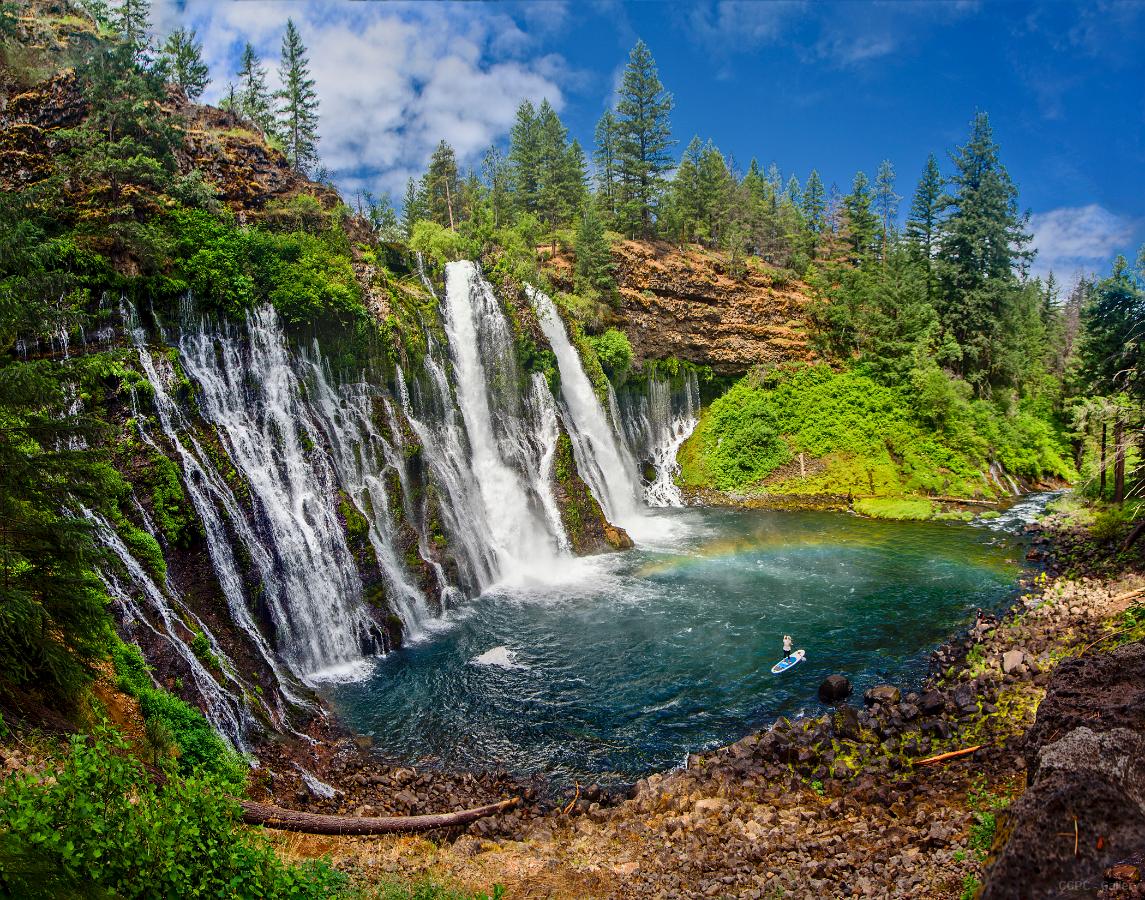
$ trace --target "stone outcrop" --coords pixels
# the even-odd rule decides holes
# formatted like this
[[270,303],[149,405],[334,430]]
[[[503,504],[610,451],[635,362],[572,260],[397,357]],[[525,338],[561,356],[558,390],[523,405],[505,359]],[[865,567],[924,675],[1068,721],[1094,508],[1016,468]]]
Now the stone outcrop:
[[695,247],[679,248],[664,242],[624,241],[613,246],[613,263],[622,301],[615,323],[626,332],[638,360],[674,357],[710,367],[719,375],[736,375],[758,365],[810,359],[806,329],[807,288],[788,273],[752,261],[741,278],[729,273],[728,255]]
[[1025,753],[1030,785],[1024,796],[1006,812],[999,831],[1005,842],[989,876],[984,898],[995,900],[1010,898],[1091,896],[1104,888],[1111,891],[1119,869],[1132,879],[1132,870],[1145,871],[1145,643],[1135,643],[1109,653],[1065,662],[1055,670],[1029,736]]

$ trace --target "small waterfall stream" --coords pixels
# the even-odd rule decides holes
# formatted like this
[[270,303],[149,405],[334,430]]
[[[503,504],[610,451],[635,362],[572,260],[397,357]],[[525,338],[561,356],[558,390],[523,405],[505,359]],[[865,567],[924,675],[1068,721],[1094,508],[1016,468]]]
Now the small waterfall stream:
[[565,425],[572,440],[578,469],[601,505],[609,521],[622,526],[636,539],[640,537],[648,518],[642,506],[635,462],[615,432],[582,366],[579,355],[569,339],[563,322],[549,297],[538,290],[528,288],[528,294],[536,309],[539,323],[556,356],[560,373]]
[[400,465],[393,447],[373,426],[374,404],[381,401],[366,382],[336,385],[316,343],[308,354],[300,354],[300,362],[307,367],[310,404],[325,434],[340,484],[369,524],[369,538],[384,578],[388,597],[402,621],[408,637],[418,638],[430,613],[423,595],[410,579],[396,552],[395,522],[399,515],[392,508],[384,479],[388,471],[398,473]]
[[640,390],[622,390],[618,401],[619,417],[627,442],[640,462],[650,464],[655,477],[646,484],[644,490],[645,500],[653,507],[684,506],[683,497],[674,480],[680,469],[676,461],[677,452],[698,424],[700,408],[699,382],[694,371],[687,369],[677,381],[655,371],[644,381]]
[[[97,539],[118,559],[131,583],[146,602],[158,624],[152,625],[130,590],[114,572],[106,571],[100,574],[110,597],[120,608],[124,622],[130,628],[146,628],[167,645],[191,675],[196,689],[206,705],[206,717],[214,729],[224,736],[241,752],[250,749],[245,736],[254,728],[255,722],[243,699],[250,692],[234,673],[235,668],[204,623],[190,611],[167,579],[160,585],[135,558],[111,525],[101,516],[83,508],[83,515],[94,527]],[[231,691],[222,686],[206,668],[179,633],[188,629],[184,619],[189,619],[209,643],[211,651],[222,663],[223,680],[232,686]],[[285,720],[264,704],[267,714],[281,726]]]

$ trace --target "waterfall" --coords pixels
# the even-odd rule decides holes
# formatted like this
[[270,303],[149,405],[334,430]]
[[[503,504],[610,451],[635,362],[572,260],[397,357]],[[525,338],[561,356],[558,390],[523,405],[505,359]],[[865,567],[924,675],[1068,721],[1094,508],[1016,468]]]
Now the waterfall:
[[[273,312],[267,309],[248,318],[249,347],[234,328],[215,333],[201,320],[179,339],[180,360],[200,389],[203,416],[217,429],[225,453],[243,482],[232,486],[214,463],[217,451],[206,448],[170,391],[177,380],[171,362],[162,354],[153,355],[146,345],[146,336],[130,310],[124,312],[143,370],[154,390],[154,403],[160,426],[181,464],[186,490],[203,525],[213,566],[233,620],[277,676],[288,700],[303,703],[290,689],[275,652],[263,636],[248,607],[247,579],[235,548],[247,561],[254,587],[250,599],[264,609],[276,633],[277,649],[294,674],[308,682],[362,672],[362,646],[369,632],[357,573],[332,505],[335,487],[328,463],[320,452],[306,453],[303,442],[312,447],[317,433],[301,409],[298,389]],[[246,510],[234,491],[249,491],[253,511]],[[143,426],[143,439],[162,452]]]
[[[438,348],[431,342],[425,362],[428,389],[423,389],[416,380],[411,391],[400,367],[397,372],[398,391],[403,414],[421,445],[421,452],[433,484],[445,495],[440,497],[440,510],[459,565],[458,574],[463,592],[477,594],[496,579],[497,559],[486,538],[488,534],[484,510],[469,468],[467,439],[444,369],[436,357]],[[403,468],[400,472],[407,505],[412,506],[413,489]],[[446,584],[444,573],[436,566],[439,583]],[[404,456],[408,453],[405,444],[399,443],[398,450]],[[400,428],[392,430],[397,440],[402,441]],[[448,596],[442,596],[442,606],[447,605]],[[391,409],[391,420],[397,419]]]
[[[174,450],[182,469],[186,489],[197,515],[202,523],[214,571],[227,603],[231,620],[250,642],[274,674],[285,697],[295,704],[304,705],[305,701],[291,690],[288,679],[279,666],[278,659],[254,621],[246,603],[243,577],[232,547],[229,525],[235,529],[242,546],[264,572],[272,568],[233,492],[196,437],[182,411],[168,391],[176,379],[171,363],[164,355],[154,358],[146,344],[146,333],[138,324],[134,309],[124,308],[123,313],[125,324],[136,348],[142,369],[152,387],[155,411],[162,431]],[[158,453],[164,452],[146,427],[134,391],[132,397],[134,419],[142,439]]]
[[1022,492],[1019,486],[1010,474],[996,461],[991,461],[988,468],[989,476],[988,480],[993,482],[1003,493],[1009,492],[1016,496],[1021,496]]
[[401,512],[392,509],[385,481],[387,472],[399,473],[401,466],[393,447],[374,427],[374,404],[380,400],[366,383],[342,384],[335,388],[328,366],[315,342],[310,354],[300,354],[300,360],[307,367],[310,403],[325,434],[340,483],[369,524],[369,538],[383,576],[388,596],[403,623],[406,637],[417,638],[429,613],[424,596],[410,580],[396,550],[395,523]]
[[635,463],[616,434],[582,366],[579,355],[569,340],[565,327],[550,298],[538,290],[526,288],[536,309],[539,323],[557,358],[560,375],[565,424],[571,438],[578,469],[600,504],[608,520],[625,528],[636,539],[648,519],[641,503]]
[[446,293],[443,311],[456,387],[456,397],[468,440],[471,477],[476,482],[489,544],[499,578],[510,581],[546,579],[552,575],[554,562],[559,559],[564,530],[545,511],[545,504],[537,490],[540,461],[550,440],[537,434],[537,417],[521,397],[521,380],[512,333],[488,283],[483,280],[472,262],[462,261],[446,265]]
[[215,426],[233,464],[249,486],[265,545],[262,585],[274,619],[280,651],[299,677],[313,681],[359,676],[365,672],[363,656],[377,648],[374,628],[362,600],[361,580],[335,507],[338,485],[329,460],[320,447],[320,434],[303,399],[273,307],[264,306],[247,315],[245,334],[232,327],[213,329],[203,319],[180,335],[179,348],[183,367],[198,386],[203,417]]
[[619,400],[619,418],[628,445],[641,462],[651,467],[654,477],[645,484],[644,499],[652,506],[683,506],[683,496],[674,481],[680,469],[676,461],[677,452],[698,424],[700,405],[698,380],[694,371],[687,369],[681,382],[674,387],[673,380],[655,371],[642,384],[642,389],[622,390]]
[[[241,751],[250,750],[245,736],[257,726],[243,699],[243,695],[254,696],[235,674],[235,667],[203,622],[191,612],[168,580],[160,587],[135,558],[110,524],[102,517],[85,508],[81,512],[94,526],[96,537],[119,561],[131,582],[146,601],[159,627],[152,624],[128,589],[114,572],[103,571],[101,577],[110,597],[120,607],[125,626],[146,628],[169,647],[190,674],[196,690],[206,705],[205,715],[212,727]],[[220,662],[224,681],[233,685],[233,691],[224,689],[198,658],[180,634],[189,630],[187,619],[208,640],[211,651]],[[284,720],[264,704],[264,710],[280,725]]]

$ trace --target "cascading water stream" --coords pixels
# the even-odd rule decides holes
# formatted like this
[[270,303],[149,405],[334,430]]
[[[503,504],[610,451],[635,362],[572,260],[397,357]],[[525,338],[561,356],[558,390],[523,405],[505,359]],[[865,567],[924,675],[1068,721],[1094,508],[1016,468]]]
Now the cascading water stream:
[[572,442],[578,470],[601,505],[608,520],[623,527],[636,539],[647,532],[648,517],[641,503],[635,463],[617,437],[569,339],[563,322],[549,298],[543,293],[530,287],[527,292],[536,309],[539,323],[555,353],[561,378],[561,394],[566,414],[564,420]]
[[[188,495],[203,527],[214,571],[227,602],[231,620],[247,638],[276,677],[284,698],[298,705],[309,705],[291,689],[289,679],[279,666],[278,658],[255,623],[247,606],[243,579],[232,546],[229,526],[236,530],[236,537],[261,573],[272,576],[273,568],[231,489],[199,442],[179,406],[169,392],[175,378],[171,363],[164,355],[154,358],[146,343],[146,333],[139,325],[134,308],[125,306],[122,310],[125,326],[136,348],[142,369],[152,387],[154,407],[162,431],[174,450],[180,462]],[[133,391],[132,398],[134,417],[142,439],[158,453],[164,453],[145,426]]]
[[[161,627],[152,626],[134,598],[113,572],[103,571],[101,576],[110,597],[120,605],[126,623],[146,628],[167,644],[189,672],[199,695],[206,704],[206,717],[214,729],[224,736],[241,752],[250,749],[245,736],[257,726],[242,698],[247,689],[232,673],[236,668],[206,627],[181,600],[168,579],[161,588],[135,558],[111,525],[102,517],[84,508],[81,513],[93,524],[97,539],[117,558],[133,584],[145,599]],[[227,691],[210,673],[180,635],[180,628],[186,631],[185,618],[189,618],[209,642],[211,651],[221,662],[225,681],[234,685],[234,691]],[[177,604],[180,609],[177,613],[172,604]]]
[[397,472],[400,468],[392,447],[373,425],[375,395],[364,382],[336,386],[316,342],[310,354],[300,354],[300,361],[307,367],[310,403],[325,434],[340,483],[369,524],[369,538],[384,578],[388,597],[403,622],[405,637],[419,638],[429,613],[425,599],[399,560],[394,532],[395,516],[384,479],[388,470]]
[[511,332],[494,295],[471,261],[450,262],[446,268],[446,294],[443,310],[455,378],[457,401],[464,422],[470,450],[470,468],[477,485],[499,578],[517,583],[552,577],[554,564],[560,557],[562,528],[548,516],[534,486],[542,452],[537,452],[546,442],[529,433],[525,425],[528,409],[523,416],[518,395],[520,379]]
[[681,384],[674,388],[672,380],[655,372],[644,382],[642,391],[622,391],[618,405],[619,417],[627,443],[638,460],[651,464],[655,477],[645,485],[644,496],[649,505],[659,507],[684,506],[682,493],[674,481],[679,469],[676,459],[679,448],[691,434],[698,423],[700,404],[698,378],[692,370],[685,370]]
[[274,562],[264,574],[264,588],[274,609],[279,649],[300,677],[312,681],[364,676],[369,669],[364,655],[377,651],[375,628],[364,607],[360,577],[335,508],[338,485],[328,458],[319,446],[319,432],[303,400],[274,309],[267,305],[248,314],[244,335],[234,328],[212,329],[203,319],[180,335],[179,346],[183,367],[200,388],[203,416],[216,427],[231,460],[250,486],[268,551]]

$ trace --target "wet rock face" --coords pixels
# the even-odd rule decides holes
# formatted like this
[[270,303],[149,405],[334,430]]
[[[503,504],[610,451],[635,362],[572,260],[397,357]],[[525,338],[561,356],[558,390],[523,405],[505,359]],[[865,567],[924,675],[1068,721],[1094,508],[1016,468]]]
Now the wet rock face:
[[1122,865],[1139,866],[1145,861],[1145,643],[1131,644],[1107,655],[1087,657],[1062,664],[1054,674],[1027,740],[1026,759],[1031,784],[1025,795],[1004,815],[999,831],[1010,836],[991,871],[984,897],[998,900],[1002,898],[1091,896],[1101,890],[1108,871]]

